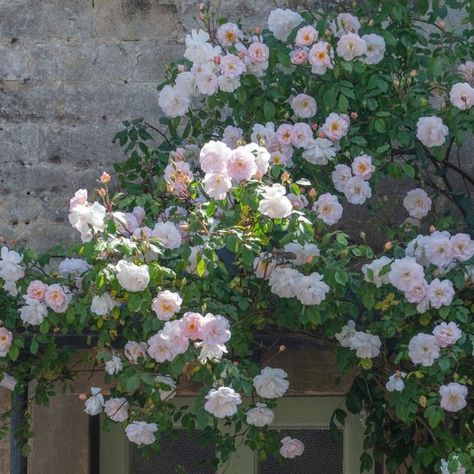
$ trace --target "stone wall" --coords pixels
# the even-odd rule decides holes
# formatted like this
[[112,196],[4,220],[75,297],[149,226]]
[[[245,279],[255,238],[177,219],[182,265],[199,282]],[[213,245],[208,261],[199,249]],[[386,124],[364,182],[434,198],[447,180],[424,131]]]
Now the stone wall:
[[[197,2],[193,0],[0,0],[0,234],[10,239],[17,239],[38,249],[45,249],[55,242],[67,242],[75,236],[67,221],[68,198],[79,187],[92,188],[100,171],[112,169],[112,164],[122,159],[121,150],[111,141],[123,120],[142,117],[153,123],[157,123],[159,112],[155,87],[162,77],[166,63],[182,54],[184,32],[193,26]],[[214,1],[222,15],[245,16],[254,24],[263,24],[274,2],[270,0]]]

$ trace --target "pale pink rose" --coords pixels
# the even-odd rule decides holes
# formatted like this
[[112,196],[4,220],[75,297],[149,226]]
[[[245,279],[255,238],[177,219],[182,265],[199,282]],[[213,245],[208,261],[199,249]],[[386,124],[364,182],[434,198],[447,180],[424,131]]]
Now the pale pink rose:
[[337,164],[335,168],[331,175],[332,180],[336,190],[340,192],[344,192],[348,181],[352,178],[352,172],[350,167],[342,164]]
[[461,110],[467,110],[471,108],[474,104],[474,88],[466,82],[464,83],[458,83],[453,85],[450,91],[450,102],[456,107]]
[[348,115],[344,114],[331,113],[326,119],[324,123],[321,128],[324,133],[326,137],[334,141],[337,141],[347,135],[348,130],[350,121]]
[[365,180],[369,180],[371,178],[372,174],[375,170],[375,168],[372,163],[372,157],[368,155],[364,154],[356,157],[353,162],[351,166],[353,174]]
[[11,332],[7,329],[4,327],[0,327],[0,357],[4,357],[7,355],[10,348],[13,340],[13,336]]
[[360,60],[366,64],[378,64],[384,57],[386,47],[384,38],[376,34],[367,34],[360,37],[366,44],[366,56]]
[[322,219],[325,224],[330,225],[337,223],[342,216],[343,209],[336,196],[329,193],[326,193],[321,195],[318,199],[313,205],[313,209],[317,214],[318,218]]
[[408,302],[413,303],[420,303],[426,298],[428,289],[428,284],[425,279],[419,281],[411,290],[405,292],[405,296]]
[[453,251],[453,257],[460,262],[464,262],[471,259],[474,254],[474,242],[468,234],[458,233],[450,238],[452,251]]
[[432,366],[435,360],[439,358],[440,354],[440,348],[435,337],[435,335],[420,333],[410,339],[408,346],[408,356],[414,364],[420,364],[424,367],[428,367]]
[[445,321],[434,327],[433,334],[436,338],[438,345],[442,348],[444,348],[454,344],[461,338],[462,332],[457,323],[453,322],[446,323]]
[[204,342],[208,344],[215,345],[225,344],[230,338],[231,334],[229,328],[230,327],[229,322],[227,319],[220,315],[214,315],[209,313],[202,319],[201,338]]
[[166,85],[159,93],[158,101],[159,107],[163,110],[164,114],[170,117],[176,117],[183,116],[189,109],[191,102],[190,97],[183,94],[182,90],[176,86]]
[[315,115],[317,110],[317,106],[316,102],[314,98],[306,94],[299,94],[292,99],[291,106],[296,116],[303,118],[309,118]]
[[311,46],[315,42],[318,37],[318,32],[313,26],[308,25],[299,29],[296,35],[295,44],[300,47]]
[[310,50],[308,54],[308,58],[310,63],[312,67],[312,72],[319,75],[323,75],[329,69],[334,69],[333,57],[334,59],[334,52],[331,46],[328,42],[320,41],[313,45]]
[[201,339],[204,323],[204,317],[200,313],[192,312],[186,312],[181,320],[179,320],[180,327],[183,335],[184,336],[192,340]]
[[8,374],[4,374],[3,378],[0,379],[0,388],[4,388],[8,390],[13,391],[17,385],[17,381],[13,376]]
[[233,150],[228,161],[227,168],[229,176],[237,181],[247,181],[257,172],[257,168],[255,158],[251,152],[246,148],[241,146]]
[[426,216],[431,209],[432,202],[425,191],[419,188],[417,188],[407,192],[407,193],[403,200],[403,205],[408,212],[410,216],[419,219]]
[[147,352],[149,356],[157,362],[161,363],[174,360],[178,353],[175,351],[169,338],[164,337],[163,331],[159,331],[158,333],[148,339],[148,347]]
[[390,282],[393,286],[401,291],[406,292],[410,291],[417,287],[425,278],[423,266],[419,265],[413,257],[404,257],[404,258],[395,260],[392,264],[388,276]]
[[467,406],[466,398],[468,393],[468,390],[466,386],[458,383],[450,383],[447,385],[442,385],[439,390],[441,397],[440,405],[444,410],[452,412],[457,412],[463,409]]
[[181,354],[187,351],[189,344],[189,340],[183,332],[182,327],[179,320],[165,322],[164,328],[160,332],[164,338],[168,341],[173,351],[177,354]]
[[276,138],[279,143],[284,146],[287,145],[285,146],[291,145],[292,141],[292,134],[293,126],[290,124],[283,124],[278,127],[278,128],[276,132]]
[[168,320],[181,309],[182,299],[178,293],[175,293],[168,290],[164,290],[159,292],[156,298],[153,299],[151,307],[159,319],[166,321]]
[[281,298],[291,298],[295,297],[298,289],[298,281],[303,276],[297,269],[278,266],[272,272],[269,279],[269,285],[272,292]]
[[216,36],[221,46],[227,47],[232,45],[238,41],[242,40],[243,36],[243,33],[235,23],[225,23],[220,26],[217,31]]
[[424,252],[428,262],[439,267],[446,267],[452,262],[453,256],[453,252],[452,243],[448,232],[444,232],[434,231],[424,242]]
[[69,210],[71,211],[78,205],[87,205],[88,193],[86,189],[79,189],[75,194],[73,198],[70,199],[70,206]]
[[472,61],[466,61],[465,63],[461,64],[458,68],[458,72],[463,76],[466,81],[472,85],[474,84],[474,62]]
[[138,445],[149,445],[155,442],[156,438],[154,434],[158,429],[157,424],[155,423],[148,423],[141,421],[136,421],[126,426],[125,430],[128,440]]
[[204,406],[205,410],[218,418],[223,418],[235,415],[238,410],[237,406],[242,403],[241,396],[231,388],[227,387],[220,387],[217,389],[211,389],[206,397],[206,402]]
[[242,139],[243,135],[243,129],[229,125],[224,130],[222,140],[229,148],[236,148],[240,143]]
[[300,14],[296,12],[289,9],[284,9],[278,8],[271,11],[268,18],[268,28],[273,34],[275,38],[281,41],[286,41],[288,37],[292,30],[298,26],[303,20]]
[[366,53],[367,49],[367,44],[356,34],[352,33],[348,33],[341,36],[337,44],[336,50],[338,55],[347,61],[351,61],[357,57],[361,56]]
[[54,284],[49,286],[45,294],[44,299],[46,303],[51,309],[57,313],[64,313],[67,309],[72,296],[69,291],[57,284]]
[[205,173],[226,173],[227,163],[230,157],[232,151],[225,143],[218,141],[213,141],[211,140],[203,146],[200,152],[199,158],[201,170]]
[[299,65],[304,64],[306,63],[308,59],[308,55],[306,51],[302,50],[292,50],[290,54],[290,60],[292,64]]
[[291,137],[292,143],[295,147],[300,148],[305,148],[310,145],[313,139],[313,133],[311,128],[308,124],[304,123],[297,123],[292,126]]
[[336,18],[335,32],[336,36],[342,36],[343,34],[352,33],[357,34],[361,26],[358,18],[348,13],[340,13]]
[[305,447],[303,443],[299,440],[294,438],[286,437],[281,440],[282,445],[280,449],[280,454],[285,458],[292,459],[303,454]]
[[442,306],[449,306],[454,298],[455,293],[453,285],[451,281],[447,280],[440,281],[437,277],[429,285],[427,293],[428,299],[432,307],[438,309]]
[[291,203],[294,209],[301,209],[305,208],[308,204],[308,200],[304,195],[300,194],[301,195],[296,195],[290,192],[287,196],[288,199]]
[[195,75],[196,84],[198,89],[200,93],[211,96],[217,92],[218,88],[218,76],[212,72],[200,72]]
[[255,63],[259,64],[264,63],[268,60],[269,56],[269,48],[264,44],[260,42],[254,42],[249,45],[248,49],[248,53],[251,60]]
[[48,288],[48,285],[47,285],[42,282],[38,280],[33,280],[29,285],[27,289],[27,296],[32,299],[40,301],[43,301],[45,297],[46,292]]
[[444,144],[446,137],[449,133],[449,129],[444,124],[441,118],[434,116],[427,117],[421,117],[417,123],[417,130],[416,137],[428,148],[440,146]]
[[139,358],[146,358],[147,344],[143,342],[128,341],[124,347],[124,352],[126,357],[131,364],[134,365],[138,364]]
[[254,155],[257,168],[257,173],[256,171],[255,177],[260,178],[265,174],[266,174],[269,168],[269,164],[271,156],[267,149],[254,143],[250,143],[244,146],[248,150]]
[[227,54],[221,58],[220,65],[220,69],[221,73],[225,76],[236,78],[243,74],[246,70],[246,65],[239,57],[232,54]]
[[112,420],[116,422],[121,422],[125,421],[128,417],[128,412],[129,404],[125,398],[111,398],[105,402],[104,406],[104,410],[108,417]]
[[369,183],[358,176],[354,176],[348,180],[344,188],[344,193],[347,200],[352,204],[360,205],[364,203],[368,199],[372,196],[372,192]]
[[232,188],[232,182],[230,177],[226,174],[211,173],[207,173],[203,179],[202,182],[205,191],[208,196],[214,199],[219,200],[225,199],[228,191]]

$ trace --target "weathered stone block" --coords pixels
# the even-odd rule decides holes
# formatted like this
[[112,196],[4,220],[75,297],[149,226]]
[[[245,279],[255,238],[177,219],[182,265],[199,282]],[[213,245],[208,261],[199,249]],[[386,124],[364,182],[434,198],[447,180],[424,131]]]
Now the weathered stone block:
[[19,164],[23,163],[31,165],[38,162],[39,130],[39,125],[32,123],[0,123],[0,141],[1,145],[0,154],[0,166],[4,167],[15,163]]
[[0,81],[6,81],[25,80],[29,78],[28,63],[28,50],[7,38],[6,40],[0,41]]

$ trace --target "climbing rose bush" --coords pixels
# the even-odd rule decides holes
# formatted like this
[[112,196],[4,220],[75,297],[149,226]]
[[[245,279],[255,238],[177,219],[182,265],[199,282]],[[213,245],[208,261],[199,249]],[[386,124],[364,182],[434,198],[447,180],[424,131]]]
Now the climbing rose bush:
[[[71,385],[78,365],[86,361],[104,370],[104,382],[81,396],[86,415],[104,414],[105,425],[120,423],[130,442],[156,450],[162,437],[178,425],[189,431],[203,431],[202,439],[215,447],[214,465],[226,462],[241,440],[263,459],[271,455],[287,462],[304,453],[304,443],[272,429],[278,400],[291,390],[291,376],[278,366],[278,356],[286,347],[277,342],[284,334],[301,333],[332,345],[340,372],[357,369],[345,406],[333,413],[331,428],[343,425],[348,412],[358,414],[366,430],[360,472],[371,470],[374,461],[385,462],[390,473],[403,466],[409,472],[471,473],[474,457],[472,413],[474,264],[472,171],[455,157],[473,130],[472,18],[466,17],[455,30],[445,26],[449,7],[465,14],[468,2],[369,2],[349,13],[342,1],[333,11],[276,9],[269,14],[267,28],[247,31],[239,24],[220,19],[204,5],[198,10],[198,25],[185,38],[184,58],[168,67],[166,80],[158,88],[158,102],[164,115],[155,126],[139,119],[126,123],[115,139],[130,158],[116,166],[116,176],[101,174],[95,194],[80,188],[69,203],[69,221],[82,242],[68,250],[56,248],[43,255],[8,244],[1,248],[0,386],[20,394],[28,380],[35,379],[34,401],[46,404],[55,384]],[[363,209],[377,225],[378,240],[368,232],[359,232],[347,217]],[[90,348],[81,360],[61,341],[74,334],[85,334]],[[192,389],[196,395],[190,405],[175,404],[174,395]],[[24,441],[30,432],[26,423],[18,434]],[[401,208],[403,217],[392,215],[390,206]],[[268,358],[259,356],[269,338]]]

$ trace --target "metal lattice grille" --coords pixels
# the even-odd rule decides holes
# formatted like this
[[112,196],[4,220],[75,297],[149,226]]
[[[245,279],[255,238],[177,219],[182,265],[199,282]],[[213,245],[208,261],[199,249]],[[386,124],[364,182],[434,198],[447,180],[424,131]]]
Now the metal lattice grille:
[[260,465],[260,474],[343,474],[343,435],[340,431],[337,439],[333,438],[329,430],[321,429],[289,429],[281,431],[281,438],[288,436],[301,440],[305,444],[305,449],[302,456],[292,459],[285,460],[284,465],[273,458],[270,458]]
[[161,448],[160,452],[151,454],[149,458],[144,457],[141,450],[135,445],[131,444],[130,451],[130,474],[215,474],[215,471],[210,464],[210,460],[214,457],[214,452],[213,447],[208,445],[203,446],[198,442],[200,434],[198,433],[191,434],[184,431],[180,431],[176,440],[166,437],[160,438],[160,444]]

